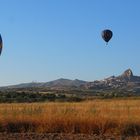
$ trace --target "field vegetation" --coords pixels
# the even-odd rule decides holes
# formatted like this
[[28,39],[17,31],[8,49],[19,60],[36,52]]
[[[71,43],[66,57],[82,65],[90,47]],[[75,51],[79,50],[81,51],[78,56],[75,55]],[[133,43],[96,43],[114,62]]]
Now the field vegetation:
[[0,132],[15,133],[19,132],[20,133],[32,132],[41,133],[76,133],[94,134],[99,135],[103,134],[110,135],[140,135],[140,100],[127,99],[123,100],[115,99],[102,100],[95,100],[91,101],[62,103],[63,102],[33,103],[12,103],[0,104]]
[[4,90],[0,90],[0,103],[25,103],[42,102],[77,102],[89,100],[98,99],[104,99],[121,98],[140,98],[140,94],[138,93],[129,93],[128,91],[114,90],[95,91],[91,90],[50,90],[36,89],[32,88],[34,89],[22,89]]

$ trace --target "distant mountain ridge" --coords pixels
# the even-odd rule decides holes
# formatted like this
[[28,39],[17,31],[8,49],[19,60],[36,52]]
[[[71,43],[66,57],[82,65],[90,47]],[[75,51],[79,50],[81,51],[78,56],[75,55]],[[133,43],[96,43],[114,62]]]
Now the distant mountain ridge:
[[26,83],[22,83],[17,85],[7,86],[4,88],[27,88],[31,87],[31,88],[36,87],[43,88],[45,87],[48,88],[46,87],[51,88],[55,88],[53,89],[57,88],[56,89],[60,88],[73,87],[78,87],[87,83],[86,81],[79,80],[77,79],[73,80],[61,78],[53,81],[47,82],[36,82]]
[[140,89],[140,76],[134,76],[132,70],[130,69],[126,69],[121,75],[117,76],[113,76],[106,78],[102,80],[96,80],[92,82],[85,81],[79,80],[78,79],[72,80],[61,78],[53,81],[47,82],[42,82],[36,83],[38,82],[24,83],[20,84],[11,86],[3,87],[0,88],[9,88],[7,89],[14,88],[44,88],[57,89],[55,90],[62,89],[68,89],[72,88],[79,89],[90,89],[94,90],[101,89],[119,89],[117,88],[124,89]]

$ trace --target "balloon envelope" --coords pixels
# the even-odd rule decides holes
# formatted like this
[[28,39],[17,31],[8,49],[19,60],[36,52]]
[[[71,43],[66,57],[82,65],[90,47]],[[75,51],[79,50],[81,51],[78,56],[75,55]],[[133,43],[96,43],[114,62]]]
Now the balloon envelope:
[[1,55],[3,44],[1,34],[0,37],[0,55]]
[[109,41],[112,37],[113,36],[113,32],[111,30],[107,29],[105,30],[103,30],[102,33],[102,39],[103,37],[104,41],[109,42]]

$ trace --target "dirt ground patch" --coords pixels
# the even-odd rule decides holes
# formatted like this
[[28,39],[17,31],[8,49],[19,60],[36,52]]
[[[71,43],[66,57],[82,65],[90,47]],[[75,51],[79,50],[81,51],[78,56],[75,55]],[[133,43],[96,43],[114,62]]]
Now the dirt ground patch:
[[67,134],[51,133],[44,134],[28,133],[0,133],[0,140],[140,140],[140,136],[133,137],[129,137],[119,136],[118,137],[112,136],[97,136],[93,135],[81,134]]

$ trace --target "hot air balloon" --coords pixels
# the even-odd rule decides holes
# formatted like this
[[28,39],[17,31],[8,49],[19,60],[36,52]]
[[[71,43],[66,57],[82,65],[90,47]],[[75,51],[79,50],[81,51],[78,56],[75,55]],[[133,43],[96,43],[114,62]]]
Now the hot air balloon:
[[1,54],[3,45],[2,40],[1,34],[0,36],[0,56]]
[[113,35],[113,32],[111,30],[107,29],[106,29],[102,31],[102,37],[103,39],[106,43],[107,45],[109,41],[112,37]]

